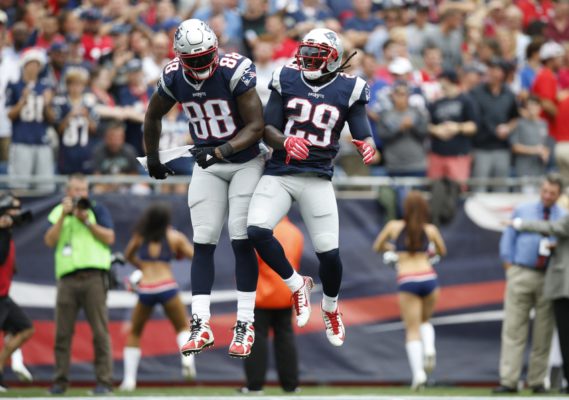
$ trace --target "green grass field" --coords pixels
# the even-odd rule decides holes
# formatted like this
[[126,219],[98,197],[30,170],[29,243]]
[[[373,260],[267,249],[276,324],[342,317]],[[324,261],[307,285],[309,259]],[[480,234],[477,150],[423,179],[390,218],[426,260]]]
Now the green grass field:
[[[265,396],[276,397],[280,396],[292,398],[307,397],[315,397],[323,398],[334,397],[338,398],[359,396],[368,397],[394,398],[416,396],[436,398],[441,397],[492,397],[490,388],[439,387],[430,387],[418,393],[413,392],[405,387],[375,387],[317,386],[308,386],[302,388],[300,393],[292,395],[283,393],[278,387],[267,387],[264,392]],[[214,397],[257,398],[253,395],[246,396],[237,393],[236,388],[224,387],[219,388],[200,386],[192,386],[190,387],[155,387],[138,389],[132,393],[114,392],[113,397],[189,397],[193,398]],[[47,389],[43,387],[33,387],[29,388],[15,388],[5,393],[0,393],[0,397],[47,397]],[[65,397],[88,397],[89,388],[72,388],[66,392]],[[527,390],[515,396],[531,396],[531,391]],[[547,398],[557,398],[560,394],[552,393]],[[503,398],[501,395],[494,398]]]

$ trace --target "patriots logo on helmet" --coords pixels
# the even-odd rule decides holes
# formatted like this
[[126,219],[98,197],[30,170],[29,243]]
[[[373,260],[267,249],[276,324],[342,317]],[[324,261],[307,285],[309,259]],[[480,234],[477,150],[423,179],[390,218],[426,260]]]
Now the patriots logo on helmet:
[[326,34],[325,32],[325,37],[329,40],[333,47],[336,47],[337,36],[333,33],[331,32],[327,32]]
[[180,27],[176,30],[175,35],[175,40],[177,41],[181,40],[182,36],[182,33]]
[[252,70],[250,69],[252,68],[247,68],[244,72],[242,77],[241,80],[244,84],[248,86],[252,80],[256,77],[256,72]]

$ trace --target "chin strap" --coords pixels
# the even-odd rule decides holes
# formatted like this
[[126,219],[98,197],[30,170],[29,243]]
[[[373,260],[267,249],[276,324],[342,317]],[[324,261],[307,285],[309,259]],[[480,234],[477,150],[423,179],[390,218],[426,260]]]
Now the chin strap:
[[354,51],[354,52],[350,54],[337,70],[334,72],[343,72],[350,67],[351,67],[348,63],[357,53],[357,51]]

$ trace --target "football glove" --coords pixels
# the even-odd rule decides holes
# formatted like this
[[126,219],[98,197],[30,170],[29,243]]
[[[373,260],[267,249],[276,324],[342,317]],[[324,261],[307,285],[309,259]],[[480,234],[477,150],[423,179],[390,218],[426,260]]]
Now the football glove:
[[154,178],[161,180],[166,179],[166,177],[170,175],[174,175],[174,171],[173,171],[168,167],[160,162],[158,152],[154,153],[147,154],[147,166],[149,175]]
[[304,138],[294,136],[290,136],[285,139],[284,143],[284,147],[287,154],[286,159],[286,164],[289,163],[291,158],[297,160],[304,160],[308,158],[309,152],[308,146],[311,146],[311,142]]
[[351,141],[357,148],[363,159],[364,164],[367,165],[371,164],[371,163],[376,152],[375,148],[370,144],[364,141],[360,140],[355,140],[355,139]]
[[216,147],[202,147],[200,148],[192,148],[190,151],[194,157],[195,161],[201,168],[205,169],[214,164],[222,160],[216,157],[215,151]]

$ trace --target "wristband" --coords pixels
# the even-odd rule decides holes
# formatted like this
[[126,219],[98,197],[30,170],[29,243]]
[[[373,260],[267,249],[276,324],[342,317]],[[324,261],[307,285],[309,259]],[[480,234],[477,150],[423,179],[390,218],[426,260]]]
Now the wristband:
[[224,159],[230,156],[234,153],[234,150],[232,146],[229,142],[227,142],[216,148],[219,150],[219,151],[223,159]]

